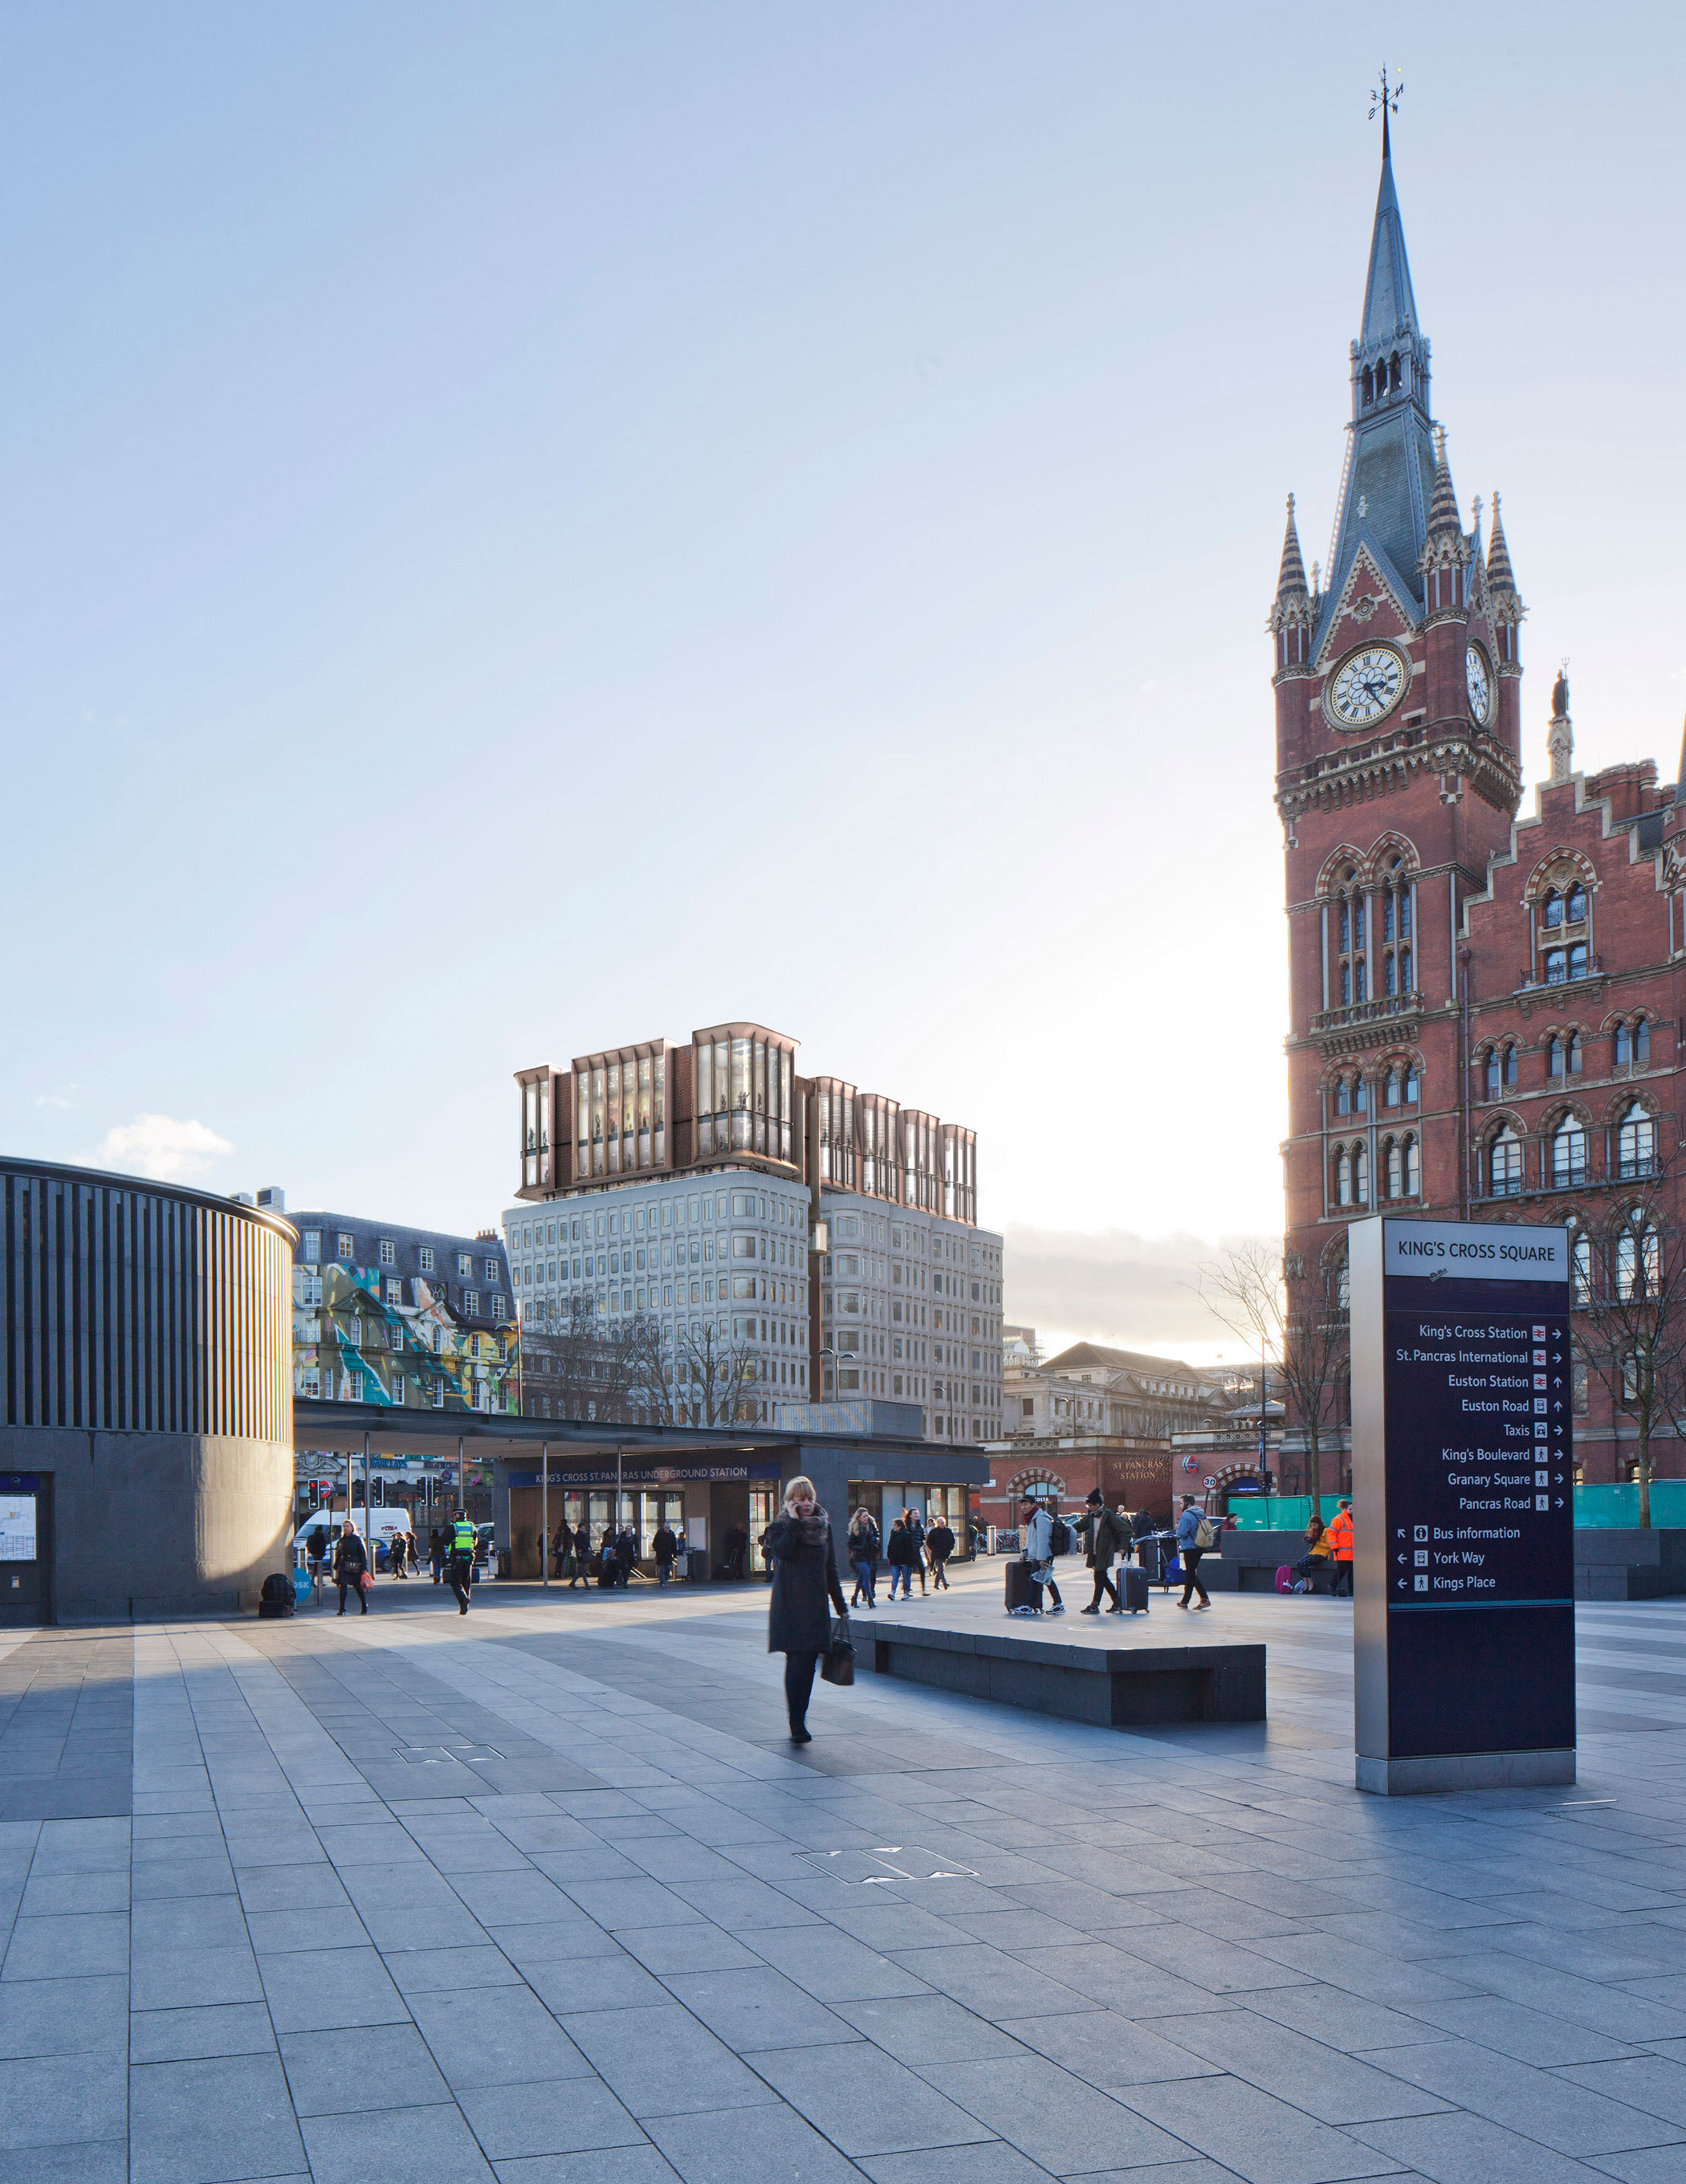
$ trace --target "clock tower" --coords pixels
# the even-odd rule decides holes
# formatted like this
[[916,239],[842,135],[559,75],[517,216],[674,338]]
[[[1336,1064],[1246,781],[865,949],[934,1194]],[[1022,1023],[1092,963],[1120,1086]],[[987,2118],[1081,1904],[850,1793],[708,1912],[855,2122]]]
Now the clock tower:
[[1465,901],[1487,889],[1489,856],[1508,850],[1521,791],[1518,634],[1522,616],[1495,498],[1491,534],[1483,551],[1478,503],[1466,531],[1453,487],[1445,432],[1432,415],[1430,343],[1418,320],[1392,164],[1385,103],[1382,161],[1358,336],[1349,350],[1349,415],[1327,571],[1308,586],[1291,499],[1273,611],[1277,808],[1284,832],[1291,986],[1289,1136],[1284,1146],[1288,1269],[1333,1296],[1343,1290],[1346,1224],[1381,1207],[1456,1218],[1466,1194],[1461,955]]

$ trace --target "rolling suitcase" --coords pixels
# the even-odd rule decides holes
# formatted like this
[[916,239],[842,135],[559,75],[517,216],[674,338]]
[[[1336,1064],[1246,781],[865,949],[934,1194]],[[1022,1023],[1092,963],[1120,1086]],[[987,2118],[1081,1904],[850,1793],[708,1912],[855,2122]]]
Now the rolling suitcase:
[[1030,1564],[1015,1557],[1004,1563],[1005,1607],[1010,1613],[1020,1607],[1033,1605],[1032,1589]]
[[1123,1606],[1127,1613],[1148,1613],[1149,1607],[1149,1592],[1147,1574],[1142,1568],[1124,1565],[1121,1574],[1121,1590]]

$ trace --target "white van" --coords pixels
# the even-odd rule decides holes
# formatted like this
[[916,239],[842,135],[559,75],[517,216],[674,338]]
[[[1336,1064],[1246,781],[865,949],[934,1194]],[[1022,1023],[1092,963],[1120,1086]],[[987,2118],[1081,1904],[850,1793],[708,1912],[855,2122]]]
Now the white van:
[[[312,1513],[294,1533],[295,1559],[300,1547],[307,1550],[309,1559],[331,1559],[333,1541],[339,1536],[348,1513],[343,1510],[334,1512],[320,1509]],[[393,1534],[409,1528],[409,1514],[401,1508],[376,1507],[368,1512],[368,1541],[376,1567],[385,1561]],[[364,1511],[359,1508],[350,1513],[356,1532],[364,1535]]]

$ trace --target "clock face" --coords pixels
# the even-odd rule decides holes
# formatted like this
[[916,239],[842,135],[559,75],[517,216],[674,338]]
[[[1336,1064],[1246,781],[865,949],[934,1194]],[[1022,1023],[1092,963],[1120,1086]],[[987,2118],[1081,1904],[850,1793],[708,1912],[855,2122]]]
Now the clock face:
[[1380,721],[1395,707],[1407,686],[1409,670],[1402,656],[1389,646],[1378,644],[1365,648],[1345,660],[1332,678],[1326,703],[1331,716],[1341,726],[1355,728],[1367,727]]
[[1492,705],[1492,679],[1486,656],[1479,646],[1471,644],[1466,649],[1466,684],[1469,708],[1472,720],[1478,725],[1487,725]]

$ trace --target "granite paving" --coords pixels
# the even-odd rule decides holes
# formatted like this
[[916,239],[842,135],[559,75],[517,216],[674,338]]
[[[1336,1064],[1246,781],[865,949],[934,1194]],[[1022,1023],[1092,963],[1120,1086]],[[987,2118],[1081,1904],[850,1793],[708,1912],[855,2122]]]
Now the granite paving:
[[[1580,1608],[1581,1780],[1575,1789],[1377,1801],[1352,1787],[1350,1606],[1326,1600],[1220,1595],[1199,1635],[1267,1644],[1271,1719],[1256,1725],[1107,1731],[864,1674],[852,1690],[816,1689],[811,1747],[791,1747],[759,1589],[687,1587],[620,1596],[487,1585],[466,1619],[426,1581],[379,1586],[371,1615],[13,1633],[0,1638],[0,2184],[221,2184],[279,2178],[513,2184],[1027,2184],[1050,2177],[1157,2184],[1319,2184],[1401,2176],[1489,2184],[1686,2178],[1686,1601]],[[993,1627],[1001,1566],[986,1562],[904,1613]],[[1055,1624],[1061,1643],[1188,1642],[1188,1621],[1159,1595],[1145,1622]]]

